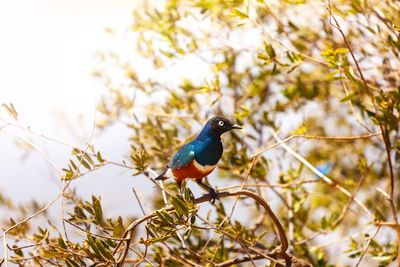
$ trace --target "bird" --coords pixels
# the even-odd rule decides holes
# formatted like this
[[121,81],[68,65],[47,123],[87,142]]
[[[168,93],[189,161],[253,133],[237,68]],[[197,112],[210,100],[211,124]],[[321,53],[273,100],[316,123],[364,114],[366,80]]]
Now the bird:
[[202,130],[194,140],[184,145],[175,153],[166,167],[166,170],[154,179],[157,180],[164,180],[168,178],[164,176],[170,168],[180,191],[181,185],[184,179],[191,178],[196,179],[197,183],[207,189],[212,198],[212,204],[218,196],[215,190],[211,187],[203,183],[202,179],[212,172],[216,167],[223,153],[223,146],[221,140],[221,135],[233,129],[242,129],[242,127],[233,123],[225,117],[216,116],[209,119]]

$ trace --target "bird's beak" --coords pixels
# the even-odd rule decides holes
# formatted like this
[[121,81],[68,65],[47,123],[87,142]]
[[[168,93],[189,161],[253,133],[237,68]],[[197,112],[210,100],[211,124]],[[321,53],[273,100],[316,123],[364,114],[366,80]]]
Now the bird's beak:
[[242,129],[242,127],[238,125],[234,124],[232,125],[232,129]]

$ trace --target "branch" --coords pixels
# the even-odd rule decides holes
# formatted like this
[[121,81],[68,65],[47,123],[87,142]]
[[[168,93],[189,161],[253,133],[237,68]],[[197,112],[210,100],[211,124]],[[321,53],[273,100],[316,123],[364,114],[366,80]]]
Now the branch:
[[[232,265],[246,262],[250,261],[250,257],[241,257],[232,259],[216,264],[212,265],[215,267],[219,267],[232,266]],[[252,258],[254,260],[264,259],[265,257],[261,255],[253,255]]]
[[[266,188],[264,187],[271,188],[286,188],[294,186],[298,186],[303,184],[314,183],[319,183],[324,182],[319,179],[308,180],[302,179],[303,180],[289,182],[284,184],[245,184],[243,187],[246,188],[251,187]],[[231,185],[233,186],[229,186],[221,188],[217,188],[214,190],[219,191],[223,191],[237,188],[241,188],[242,186],[243,185]]]
[[[252,259],[255,260],[264,259],[266,258],[274,260],[275,264],[276,262],[276,266],[289,266],[277,261],[276,260],[281,259],[281,258],[277,250],[278,249],[275,249],[271,251],[261,250],[263,251],[257,250],[257,251],[255,255],[252,255]],[[241,257],[232,259],[216,264],[213,265],[213,267],[221,267],[230,266],[241,263],[248,262],[249,262],[251,258],[243,256],[245,257]],[[304,260],[296,258],[296,257],[290,254],[286,254],[290,260],[290,267],[312,267],[312,264]],[[261,253],[264,252],[266,253]]]
[[[221,228],[221,227],[225,222],[227,220],[231,221],[230,220],[232,216],[238,200],[240,196],[236,196],[233,205],[232,205],[230,213],[226,215],[222,221],[219,224],[217,228]],[[258,159],[257,157],[254,157],[252,161],[245,177],[239,190],[243,190],[246,183],[250,175],[251,171],[255,164]],[[203,252],[208,246],[209,242],[213,239],[217,232],[215,230],[213,234],[214,235],[211,235],[201,250]],[[239,243],[245,250],[253,265],[254,266],[256,266],[252,259],[251,255],[248,252],[243,246],[243,245]],[[213,255],[212,260],[214,259],[217,254],[217,250],[216,250]],[[219,242],[218,247],[223,241],[223,239],[220,239]]]
[[[285,259],[287,263],[292,257],[285,253],[288,247],[288,241],[284,230],[281,224],[265,200],[256,194],[250,191],[244,190],[239,190],[232,192],[222,192],[217,194],[219,199],[228,197],[237,196],[247,196],[253,199],[262,206],[263,206],[269,216],[270,216],[278,231],[281,243],[278,253],[281,258]],[[128,253],[132,235],[136,227],[145,221],[157,217],[156,212],[153,212],[131,223],[126,229],[121,239],[126,239],[125,244],[123,251],[119,257],[117,261],[117,267],[121,267]],[[196,199],[196,203],[198,204],[212,200],[212,195],[207,194]],[[115,255],[119,248],[124,242],[124,241],[120,241],[116,247],[113,253]],[[168,206],[163,209],[169,212],[175,211],[172,206]]]
[[91,232],[82,228],[75,224],[65,219],[62,219],[62,221],[64,221],[76,228],[82,231],[91,235],[99,237],[105,239],[113,240],[118,241],[126,241],[127,239],[114,238],[112,237],[99,234]]
[[[382,136],[384,143],[387,156],[387,160],[389,168],[390,180],[390,190],[389,194],[390,196],[389,201],[393,216],[394,222],[396,223],[397,243],[400,248],[400,225],[399,227],[397,212],[394,201],[394,191],[395,187],[394,174],[391,156],[390,151],[390,146],[388,138],[389,138],[381,119],[378,114],[378,110],[376,102],[373,94],[365,78],[357,60],[355,56],[352,48],[349,43],[336,18],[333,14],[330,5],[330,0],[328,6],[327,4],[327,8],[330,14],[330,17],[335,21],[335,26],[331,23],[340,33],[348,49],[355,64],[363,84],[373,105],[374,110],[376,115],[375,118],[377,119]],[[400,250],[398,250],[397,258],[400,258]],[[400,260],[399,260],[397,266],[400,266]]]
[[[17,223],[5,230],[4,231],[2,235],[3,242],[4,246],[4,259],[5,267],[8,267],[8,256],[7,241],[6,237],[8,232],[9,232],[15,228],[37,216],[45,211],[51,206],[61,197],[62,222],[63,224],[65,234],[68,239],[66,232],[65,223],[63,219],[63,203],[65,191],[66,191],[70,184],[74,179],[67,181],[66,182],[63,178],[62,183],[62,188],[60,193],[43,208],[35,213],[29,216]],[[93,135],[95,123],[95,119],[94,121],[91,133],[89,139],[85,148],[84,153],[86,153],[86,152],[89,147]],[[82,164],[83,156],[79,162],[78,168]],[[39,153],[41,151],[38,147],[34,146],[34,148],[38,149]],[[79,169],[78,169],[77,169],[74,175],[74,177],[77,173]],[[26,131],[30,132],[29,127]],[[30,142],[27,138],[25,141]],[[33,142],[32,145],[34,145]]]
[[[244,195],[252,198],[257,202],[264,207],[266,211],[273,221],[278,230],[280,238],[281,244],[280,255],[284,255],[288,247],[288,243],[285,232],[283,228],[278,219],[272,211],[266,201],[259,196],[254,193],[250,191],[244,190],[237,190],[239,191],[229,192],[224,192],[218,193],[218,198],[223,198],[233,196],[237,196]],[[213,198],[208,194],[207,194],[195,200],[197,204],[204,202],[209,201]]]
[[379,225],[376,230],[376,231],[373,236],[370,237],[367,244],[362,253],[356,265],[354,266],[357,267],[360,265],[360,264],[364,256],[368,250],[369,247],[372,241],[376,236],[381,228],[381,225]]
[[251,157],[255,157],[264,152],[280,145],[289,141],[294,138],[301,138],[312,139],[323,140],[344,141],[349,141],[373,137],[373,136],[377,136],[383,134],[380,132],[375,132],[377,133],[373,133],[365,135],[358,136],[342,137],[328,137],[324,136],[304,135],[292,135],[274,144],[260,150],[251,156]]
[[[344,188],[322,173],[317,169],[310,163],[300,155],[291,149],[291,148],[284,144],[282,144],[282,146],[286,151],[292,155],[301,162],[320,178],[328,184],[334,187],[343,193],[350,198],[353,198],[355,202],[356,203],[376,222],[377,220],[374,214],[357,198],[352,195],[348,190]],[[282,141],[272,129],[271,131],[270,131],[272,135],[278,142],[282,142]]]

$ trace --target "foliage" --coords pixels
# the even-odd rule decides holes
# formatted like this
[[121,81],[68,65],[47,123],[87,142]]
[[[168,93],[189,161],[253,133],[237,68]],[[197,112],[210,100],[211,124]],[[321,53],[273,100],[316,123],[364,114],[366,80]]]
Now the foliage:
[[[216,202],[204,219],[199,210],[207,207],[197,202],[188,188],[180,196],[172,180],[162,187],[156,183],[159,194],[153,200],[154,217],[106,219],[101,208],[101,198],[93,196],[91,201],[80,198],[72,189],[71,182],[90,172],[110,164],[129,169],[139,179],[154,177],[154,170],[162,170],[171,156],[180,146],[192,138],[209,117],[215,114],[223,115],[246,127],[246,132],[231,132],[223,138],[225,151],[214,178],[252,191],[266,199],[276,198],[280,202],[272,207],[286,232],[291,256],[308,261],[316,266],[363,265],[383,266],[398,263],[400,235],[397,214],[400,208],[400,195],[397,189],[400,176],[400,30],[399,4],[391,1],[344,0],[332,2],[283,0],[277,1],[167,0],[163,6],[147,4],[134,11],[134,22],[131,28],[142,61],[151,66],[152,74],[146,75],[136,61],[121,58],[116,51],[103,52],[103,64],[95,71],[110,89],[98,107],[101,118],[97,120],[97,127],[102,130],[114,123],[120,123],[130,131],[131,154],[121,163],[106,159],[92,145],[83,149],[73,148],[71,158],[63,170],[64,188],[59,197],[64,199],[68,214],[63,224],[71,225],[82,233],[80,239],[69,238],[63,227],[46,217],[45,208],[35,206],[15,209],[11,200],[0,197],[4,209],[15,210],[17,215],[3,220],[4,238],[8,243],[8,261],[23,265],[33,264],[63,266],[103,266],[121,263],[160,266],[193,265],[228,266],[234,263],[281,265],[283,260],[273,255],[279,244],[275,226],[259,204],[249,204],[248,215],[253,225],[245,225],[231,217],[234,209],[226,210],[225,199]],[[17,112],[12,104],[4,104],[3,108],[16,120]],[[109,67],[113,66],[126,74],[121,78],[112,76]],[[40,212],[19,225],[17,218],[25,218],[36,211]],[[132,225],[145,223],[145,229],[133,231]],[[36,229],[34,220],[46,222]],[[172,73],[177,85],[167,77]],[[130,244],[131,250],[124,250],[124,244]],[[247,197],[237,200],[247,204]],[[288,138],[281,141],[277,134]]]

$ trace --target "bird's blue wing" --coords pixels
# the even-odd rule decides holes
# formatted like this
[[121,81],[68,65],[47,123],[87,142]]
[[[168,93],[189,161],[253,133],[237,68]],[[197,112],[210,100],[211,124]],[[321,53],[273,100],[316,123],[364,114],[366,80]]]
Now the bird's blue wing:
[[168,167],[172,169],[172,170],[176,170],[181,169],[185,167],[191,163],[195,157],[195,154],[194,145],[190,143],[188,143],[180,148],[178,151],[172,158],[168,165]]

